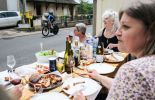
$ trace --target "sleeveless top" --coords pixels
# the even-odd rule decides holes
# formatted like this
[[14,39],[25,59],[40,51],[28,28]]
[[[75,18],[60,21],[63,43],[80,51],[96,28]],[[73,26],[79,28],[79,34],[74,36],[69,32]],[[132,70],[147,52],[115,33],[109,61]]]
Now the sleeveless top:
[[[113,44],[117,44],[118,42],[118,40],[116,36],[115,36],[111,38],[106,38],[104,35],[105,27],[102,32],[102,35],[97,38],[99,38],[99,42],[103,42],[104,46],[104,48],[107,48],[108,44],[113,43]],[[119,50],[115,47],[116,48],[112,48],[112,50],[117,51]]]

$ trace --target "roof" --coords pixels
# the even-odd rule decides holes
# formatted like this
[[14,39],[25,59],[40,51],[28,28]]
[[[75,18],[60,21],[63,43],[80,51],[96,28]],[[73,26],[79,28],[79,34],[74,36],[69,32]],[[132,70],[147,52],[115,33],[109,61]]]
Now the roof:
[[29,2],[48,2],[55,3],[68,4],[78,4],[76,1],[72,0],[26,0]]

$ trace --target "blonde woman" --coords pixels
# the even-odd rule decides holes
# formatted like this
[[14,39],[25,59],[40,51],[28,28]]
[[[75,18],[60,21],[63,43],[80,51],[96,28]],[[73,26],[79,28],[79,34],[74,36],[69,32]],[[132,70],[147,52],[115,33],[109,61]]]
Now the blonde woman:
[[115,37],[115,33],[118,28],[119,21],[118,20],[118,13],[112,10],[107,10],[103,13],[102,18],[103,28],[101,32],[98,36],[99,38],[99,42],[103,42],[104,44],[104,48],[109,48],[115,50],[113,51],[118,51],[117,46],[118,41],[116,35]]

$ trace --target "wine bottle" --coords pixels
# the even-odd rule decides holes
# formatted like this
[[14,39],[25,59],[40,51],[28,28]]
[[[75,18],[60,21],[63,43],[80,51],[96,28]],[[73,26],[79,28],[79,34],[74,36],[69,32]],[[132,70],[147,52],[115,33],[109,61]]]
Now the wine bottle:
[[65,71],[69,74],[73,71],[71,71],[72,69],[70,67],[70,60],[74,59],[73,58],[73,52],[71,48],[71,42],[69,36],[67,36],[66,39],[66,48],[64,58]]
[[96,54],[96,62],[100,63],[103,62],[103,46],[102,42],[99,42],[97,47]]

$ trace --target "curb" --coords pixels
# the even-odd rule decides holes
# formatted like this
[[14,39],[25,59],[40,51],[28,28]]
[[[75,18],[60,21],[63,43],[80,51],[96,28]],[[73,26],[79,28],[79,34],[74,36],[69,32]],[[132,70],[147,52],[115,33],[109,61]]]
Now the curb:
[[[5,34],[5,35],[1,34],[3,35],[0,34],[0,39],[6,39],[18,37],[30,35],[38,34],[40,32],[41,35],[41,31],[28,32],[20,31],[21,32],[18,31],[13,34],[9,34],[8,33],[11,31],[7,31],[9,32]],[[73,27],[68,27],[66,28],[61,28],[58,30],[70,29],[71,28],[75,28]],[[88,25],[86,26],[90,26],[92,25]],[[7,34],[8,34],[7,36],[6,34]]]

